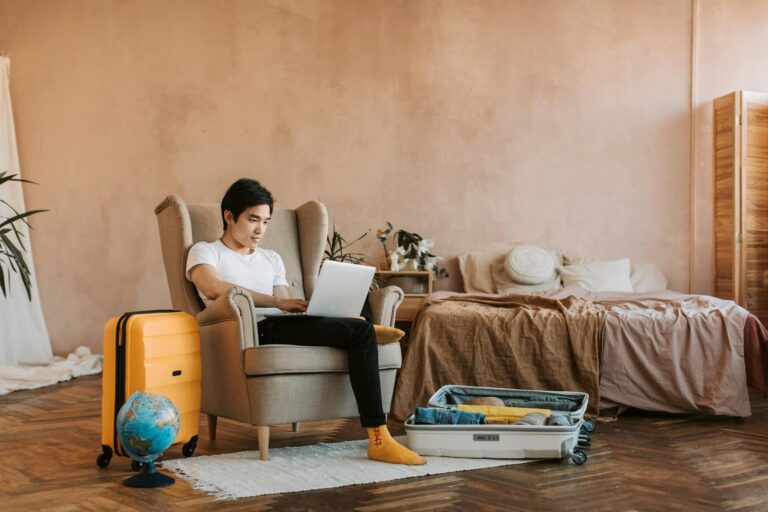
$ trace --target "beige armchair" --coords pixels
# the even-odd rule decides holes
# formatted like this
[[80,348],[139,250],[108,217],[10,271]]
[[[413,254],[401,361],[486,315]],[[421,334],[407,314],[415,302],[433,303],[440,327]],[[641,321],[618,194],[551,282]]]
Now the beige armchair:
[[[299,422],[357,416],[357,408],[348,376],[347,355],[345,351],[328,347],[309,347],[289,345],[259,345],[252,301],[249,292],[236,287],[204,308],[195,288],[185,277],[185,264],[188,251],[195,242],[216,240],[223,231],[219,204],[187,204],[177,196],[168,196],[155,210],[158,220],[163,258],[173,307],[196,316],[200,324],[202,371],[202,398],[201,411],[207,414],[210,439],[215,440],[217,416],[256,425],[261,459],[268,459],[269,429],[271,425],[293,423],[296,431]],[[328,220],[325,205],[311,200],[295,210],[276,209],[260,246],[277,251],[283,257],[291,298],[310,298],[318,275],[328,232]],[[384,412],[390,408],[396,372],[401,365],[400,343],[379,346],[380,375]],[[403,291],[392,286],[369,293],[374,323],[393,326],[397,308],[403,300]]]

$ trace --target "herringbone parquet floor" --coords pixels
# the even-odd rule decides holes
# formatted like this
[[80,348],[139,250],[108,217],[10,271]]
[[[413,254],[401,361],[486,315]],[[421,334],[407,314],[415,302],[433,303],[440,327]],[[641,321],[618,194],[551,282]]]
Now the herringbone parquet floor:
[[[752,395],[753,417],[740,424],[731,419],[630,414],[613,423],[599,425],[586,465],[550,461],[344,488],[231,501],[216,501],[179,479],[173,487],[152,490],[132,489],[120,484],[131,473],[127,459],[115,458],[107,469],[99,469],[94,462],[100,450],[100,377],[96,376],[33,391],[15,392],[0,398],[0,511],[158,510],[298,510],[417,511],[436,510],[495,511],[708,511],[723,510],[768,511],[768,402],[756,393]],[[272,447],[364,438],[356,419],[302,424],[299,433],[292,432],[290,425],[273,428]],[[196,454],[212,454],[256,449],[256,434],[252,428],[220,419],[216,442],[208,442],[204,422]],[[177,446],[167,453],[168,458],[180,456]]]

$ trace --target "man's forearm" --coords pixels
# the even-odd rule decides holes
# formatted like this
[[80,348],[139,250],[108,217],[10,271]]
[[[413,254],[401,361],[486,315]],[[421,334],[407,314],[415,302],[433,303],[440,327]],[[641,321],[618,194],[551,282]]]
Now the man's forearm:
[[261,293],[251,291],[251,296],[255,307],[273,307],[280,308],[280,299],[276,297],[269,295]]
[[244,287],[228,282],[224,282],[225,288],[227,291],[231,288],[236,286],[245,290],[249,292],[255,307],[280,307],[280,299],[274,296],[252,291]]

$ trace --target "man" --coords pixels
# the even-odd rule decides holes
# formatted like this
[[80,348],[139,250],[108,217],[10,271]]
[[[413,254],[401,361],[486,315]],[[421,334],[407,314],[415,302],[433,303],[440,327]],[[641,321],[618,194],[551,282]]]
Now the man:
[[[289,297],[284,265],[279,253],[258,247],[271,217],[274,201],[271,193],[257,181],[243,178],[232,184],[222,199],[221,206],[224,234],[220,239],[213,242],[199,242],[190,249],[187,261],[187,278],[193,282],[204,302],[209,303],[236,286],[249,289],[255,307],[274,307],[290,312],[306,312],[307,301]],[[418,465],[426,462],[423,458],[395,441],[388,431],[381,401],[377,342],[373,324],[363,319],[344,319],[303,316],[280,316],[259,319],[258,326],[260,344],[289,344],[311,346],[327,346],[347,350],[349,357],[349,375],[360,415],[361,424],[368,430],[369,439],[368,458],[398,464]]]

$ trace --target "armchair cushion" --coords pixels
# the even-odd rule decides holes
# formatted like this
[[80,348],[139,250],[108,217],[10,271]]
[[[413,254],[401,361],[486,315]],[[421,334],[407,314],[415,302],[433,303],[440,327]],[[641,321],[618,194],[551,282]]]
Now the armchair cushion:
[[[329,347],[312,347],[289,345],[264,345],[246,349],[244,353],[245,373],[249,376],[285,374],[348,372],[348,356],[345,351]],[[398,343],[379,346],[379,366],[381,370],[388,369],[397,369],[401,367],[401,349]]]

